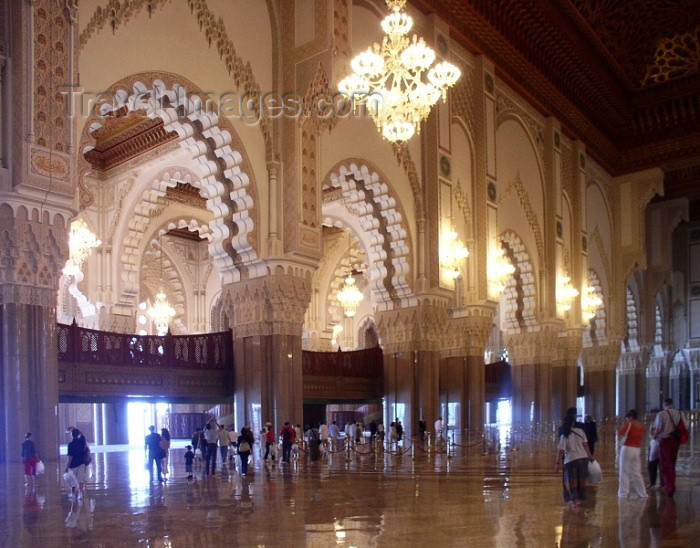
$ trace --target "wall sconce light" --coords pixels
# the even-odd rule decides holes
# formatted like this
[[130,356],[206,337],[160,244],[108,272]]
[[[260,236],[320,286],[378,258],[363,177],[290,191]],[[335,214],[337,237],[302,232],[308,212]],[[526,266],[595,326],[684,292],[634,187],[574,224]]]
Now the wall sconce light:
[[460,267],[469,254],[469,251],[459,238],[455,230],[451,227],[444,231],[442,235],[440,249],[440,265],[446,277],[453,280],[460,276]]
[[557,277],[556,300],[558,313],[563,314],[571,309],[573,299],[579,295],[578,290],[572,286],[570,277],[566,276]]

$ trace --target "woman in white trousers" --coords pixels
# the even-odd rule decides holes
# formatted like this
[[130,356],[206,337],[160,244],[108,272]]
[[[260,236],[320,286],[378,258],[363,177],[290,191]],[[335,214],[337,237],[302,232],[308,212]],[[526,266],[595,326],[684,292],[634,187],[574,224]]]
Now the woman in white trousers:
[[622,446],[620,451],[619,470],[619,480],[618,497],[625,498],[631,495],[635,495],[639,498],[646,498],[647,494],[641,470],[641,445],[646,427],[637,419],[638,415],[636,410],[632,409],[627,414],[625,423],[618,432],[618,436],[621,440]]

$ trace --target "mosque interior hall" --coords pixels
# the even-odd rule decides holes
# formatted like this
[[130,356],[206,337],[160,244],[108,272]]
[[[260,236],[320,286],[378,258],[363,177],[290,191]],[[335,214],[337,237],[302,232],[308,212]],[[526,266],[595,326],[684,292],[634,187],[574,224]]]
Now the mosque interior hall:
[[[691,546],[700,533],[700,15],[696,0],[79,0],[0,0],[0,474],[7,494],[0,503],[0,544],[154,546],[423,544],[426,526],[439,546]],[[597,423],[596,459],[604,472],[602,482],[588,485],[580,505],[564,503],[572,485],[556,466],[562,421],[568,414]],[[657,490],[651,465],[652,427],[671,399],[691,436],[678,453],[675,494]],[[617,491],[627,447],[616,438],[632,409],[644,428],[638,461],[648,493],[628,498]],[[75,475],[67,453],[76,439],[90,448],[82,479]],[[151,425],[167,447],[146,440]],[[663,452],[661,475],[669,478],[668,455]],[[193,472],[184,467],[193,443]]]

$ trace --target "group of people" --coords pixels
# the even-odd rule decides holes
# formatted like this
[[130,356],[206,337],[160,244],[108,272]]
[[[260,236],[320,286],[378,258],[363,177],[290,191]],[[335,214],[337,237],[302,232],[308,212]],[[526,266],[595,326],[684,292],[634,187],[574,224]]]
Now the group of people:
[[[639,419],[636,409],[629,410],[625,417],[625,423],[617,432],[617,437],[620,443],[618,497],[623,498],[633,497],[642,499],[648,496],[647,489],[654,488],[657,476],[657,466],[661,472],[661,485],[658,489],[672,498],[676,490],[675,479],[675,467],[684,428],[684,417],[679,410],[674,409],[673,399],[665,399],[662,411],[656,414],[650,433],[648,468],[650,482],[646,486],[642,474],[641,453],[646,427]],[[572,509],[579,507],[585,498],[589,471],[589,463],[595,460],[593,455],[597,434],[595,423],[590,416],[586,416],[586,421],[582,423],[576,421],[576,409],[570,407],[559,430],[558,454],[555,471],[563,465],[562,483],[563,487],[563,497]]]

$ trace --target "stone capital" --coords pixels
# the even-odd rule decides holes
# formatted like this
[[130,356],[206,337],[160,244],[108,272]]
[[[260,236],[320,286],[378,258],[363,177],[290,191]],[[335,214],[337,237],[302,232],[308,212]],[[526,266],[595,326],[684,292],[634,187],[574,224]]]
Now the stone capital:
[[620,344],[619,340],[611,340],[608,344],[588,347],[584,347],[581,352],[581,357],[585,371],[613,371],[617,369],[618,361],[620,357]]
[[423,296],[418,297],[419,303],[415,306],[378,312],[376,316],[376,326],[384,351],[389,353],[413,351],[439,351],[442,345],[447,319],[447,300],[441,296]]
[[311,297],[311,276],[301,277],[286,272],[229,284],[223,287],[223,310],[231,320],[234,338],[261,335],[288,335],[301,336],[304,316]]
[[506,335],[505,340],[512,365],[520,365],[546,363],[550,363],[557,358],[558,346],[559,330],[544,325],[540,331],[512,334]]
[[577,328],[575,329],[565,329],[558,333],[556,348],[556,354],[555,358],[559,365],[575,365],[581,351],[583,343],[583,329]]
[[481,307],[475,306],[453,311],[452,317],[448,319],[444,336],[443,349],[442,353],[443,357],[460,356],[483,356],[490,335],[493,322],[493,309],[489,307]]

